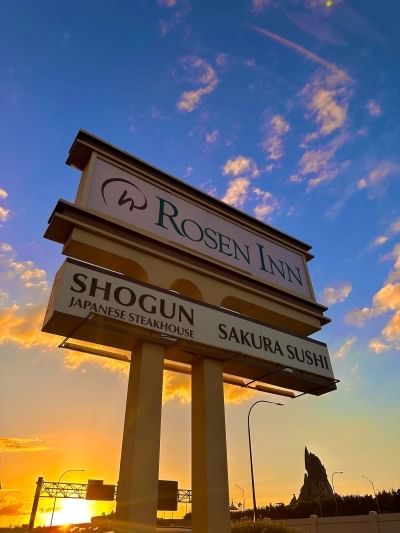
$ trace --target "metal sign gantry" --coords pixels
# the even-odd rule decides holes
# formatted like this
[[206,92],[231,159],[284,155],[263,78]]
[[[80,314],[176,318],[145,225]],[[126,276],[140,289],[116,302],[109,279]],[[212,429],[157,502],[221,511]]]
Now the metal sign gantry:
[[[42,498],[46,497],[56,499],[64,498],[87,499],[88,483],[57,482],[49,481],[45,481],[43,477],[38,477],[36,484],[36,489],[33,502],[29,525],[29,530],[33,531],[38,506],[39,498]],[[192,489],[177,489],[177,503],[192,503]],[[115,485],[114,500],[116,499],[117,491],[117,485]]]

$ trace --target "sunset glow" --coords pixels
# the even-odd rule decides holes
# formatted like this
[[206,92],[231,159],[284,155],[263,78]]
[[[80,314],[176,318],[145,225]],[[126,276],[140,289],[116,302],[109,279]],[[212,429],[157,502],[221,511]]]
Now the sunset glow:
[[[226,383],[224,390],[230,501],[252,503],[246,416],[253,402],[263,399],[285,403],[284,407],[261,404],[251,414],[255,480],[259,506],[290,501],[304,483],[304,446],[322,460],[329,477],[336,471],[335,488],[339,495],[372,494],[371,478],[377,491],[399,489],[400,393],[400,181],[399,30],[400,3],[392,0],[384,10],[377,0],[221,0],[217,2],[185,0],[121,0],[117,6],[101,0],[21,2],[1,1],[0,110],[1,171],[0,190],[0,526],[28,524],[38,478],[55,483],[68,470],[62,481],[85,484],[90,479],[118,484],[131,343],[124,350],[82,342],[80,350],[58,347],[64,336],[41,332],[55,274],[65,259],[64,236],[72,253],[87,253],[86,262],[93,258],[91,241],[76,247],[69,228],[58,233],[60,243],[43,237],[57,202],[75,203],[81,172],[65,164],[71,144],[81,128],[203,193],[201,224],[190,226],[207,251],[198,251],[196,237],[187,239],[166,214],[166,221],[184,243],[185,265],[199,276],[200,267],[209,260],[219,284],[231,282],[233,276],[247,276],[240,289],[249,288],[256,294],[249,303],[230,296],[217,301],[217,290],[208,296],[179,270],[174,283],[163,289],[249,315],[274,328],[272,313],[259,308],[256,297],[269,298],[276,315],[287,305],[287,293],[296,300],[283,327],[293,328],[302,308],[320,304],[317,310],[332,320],[319,330],[314,307],[307,320],[312,339],[327,344],[334,374],[340,381],[336,390],[320,396],[307,394],[293,399]],[[191,375],[164,371],[159,479],[177,480],[181,489],[191,489]],[[253,236],[232,254],[233,241],[224,232],[212,233],[208,227],[217,210],[215,199],[269,227],[273,242],[284,248],[267,283],[261,286],[247,254],[271,252],[260,244],[251,222],[242,223]],[[115,503],[58,498],[53,523],[79,523],[115,510]],[[280,286],[279,267],[284,271],[286,252],[283,233],[310,245],[309,275]],[[142,238],[124,223],[112,234],[119,247],[139,239],[151,243],[153,256],[179,264],[165,227],[157,225],[167,253],[144,228]],[[50,525],[53,498],[41,496],[35,525]],[[135,258],[120,260],[114,269],[143,281],[147,272],[138,270]],[[301,273],[306,263],[298,247],[294,254]],[[183,516],[191,507],[182,503],[174,516]],[[193,211],[189,192],[181,193]],[[135,223],[136,212],[123,204]],[[167,279],[161,267],[157,272],[160,280]],[[160,188],[171,195],[171,185]],[[261,269],[268,270],[262,254]],[[101,216],[93,205],[90,214]],[[218,246],[221,257],[212,256]]]

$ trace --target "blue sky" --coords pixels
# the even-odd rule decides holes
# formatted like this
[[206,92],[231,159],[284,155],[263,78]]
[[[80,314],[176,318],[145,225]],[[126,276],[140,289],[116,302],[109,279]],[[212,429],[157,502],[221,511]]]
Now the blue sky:
[[[309,264],[317,300],[328,305],[332,323],[316,336],[328,343],[335,372],[342,382],[338,391],[322,398],[299,399],[285,407],[285,416],[267,413],[272,425],[294,428],[285,460],[297,469],[294,478],[259,458],[265,477],[258,488],[265,501],[287,501],[301,486],[303,448],[307,443],[330,469],[343,470],[343,492],[369,491],[360,478],[362,472],[374,478],[379,489],[395,487],[399,473],[393,465],[399,434],[400,258],[399,55],[400,38],[397,26],[400,8],[396,1],[245,0],[212,2],[188,0],[145,0],[133,2],[2,2],[0,8],[0,136],[1,146],[0,195],[0,340],[1,400],[2,474],[19,492],[9,494],[10,515],[0,511],[8,523],[28,505],[36,472],[55,477],[65,464],[56,412],[50,419],[40,412],[50,383],[66,396],[72,381],[78,402],[87,402],[87,387],[97,391],[101,384],[113,390],[112,408],[124,402],[125,373],[117,369],[58,353],[54,339],[38,332],[53,277],[62,260],[59,246],[42,238],[50,214],[59,197],[73,201],[80,175],[63,163],[78,128],[83,128],[159,168],[277,228],[311,244],[315,259]],[[245,435],[240,428],[252,398],[233,397],[226,401],[231,481],[249,490]],[[188,426],[187,381],[171,376],[166,395],[166,419],[172,427]],[[183,486],[190,486],[189,455],[185,469],[173,461],[174,436],[167,428],[162,458],[166,476],[181,476]],[[116,420],[110,404],[107,419],[118,435],[110,445],[116,458],[104,467],[111,481],[117,477],[120,419]],[[15,475],[16,456],[36,463],[24,477]],[[106,439],[107,424],[89,428],[82,421],[83,443],[92,431]],[[71,402],[59,402],[64,417],[71,417]],[[28,409],[24,399],[38,393],[38,404]],[[267,449],[267,431],[260,430],[260,449]],[[53,453],[48,473],[44,472],[46,460],[40,453]],[[15,399],[15,386],[24,382],[24,393]],[[267,475],[270,467],[274,473],[275,492]],[[358,451],[368,440],[371,450]],[[87,406],[87,424],[93,414]],[[270,444],[279,450],[279,440]]]

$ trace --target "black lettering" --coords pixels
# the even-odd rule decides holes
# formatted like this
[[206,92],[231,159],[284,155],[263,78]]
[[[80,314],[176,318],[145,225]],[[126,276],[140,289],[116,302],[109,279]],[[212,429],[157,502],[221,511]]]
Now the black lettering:
[[234,247],[234,255],[235,259],[239,259],[237,252],[239,252],[245,261],[249,264],[250,264],[250,252],[249,247],[248,245],[244,245],[246,252],[243,251],[238,244],[233,238],[232,240]]
[[293,282],[291,276],[291,274],[302,287],[303,285],[300,271],[298,267],[295,267],[297,271],[297,275],[287,263],[285,263],[288,275],[288,280],[289,282]]
[[226,325],[224,324],[219,324],[218,326],[219,334],[219,338],[223,339],[223,340],[227,339]]
[[[203,240],[203,230],[199,224],[193,220],[189,219],[186,219],[182,221],[181,225],[181,229],[184,235],[189,239],[195,242],[199,242]],[[188,223],[192,223],[194,227],[198,229],[199,233],[199,237],[197,238],[191,237],[186,229],[187,222]]]
[[105,287],[102,287],[98,285],[98,280],[97,278],[93,278],[91,282],[91,284],[89,294],[91,297],[95,297],[97,291],[99,290],[104,292],[103,300],[109,301],[110,294],[111,288],[111,284],[110,282],[106,282]]
[[217,249],[218,247],[218,243],[215,237],[216,237],[217,233],[212,229],[208,227],[206,227],[204,231],[205,236],[209,239],[213,245],[214,246],[210,245],[206,238],[204,241],[204,243],[208,248],[213,249]]
[[[123,287],[117,287],[114,292],[114,297],[117,302],[121,305],[126,306],[131,306],[135,303],[136,299],[136,295],[135,294],[130,288],[121,286]],[[121,297],[122,290],[123,291],[128,294],[128,301],[123,301]]]
[[145,295],[140,296],[139,301],[139,305],[142,310],[148,313],[155,314],[156,312],[156,307],[155,305],[151,305],[149,309],[146,309],[145,305],[145,301],[146,299],[150,299],[156,302],[156,298],[154,296],[147,294],[143,294]]
[[81,293],[85,291],[86,290],[86,286],[84,282],[80,280],[82,278],[86,280],[87,278],[86,274],[76,273],[73,277],[73,281],[77,284],[79,288],[74,288],[71,284],[70,290],[74,292]]
[[224,254],[228,256],[232,256],[232,253],[227,253],[224,249],[224,248],[228,248],[229,250],[229,247],[231,239],[227,236],[223,234],[219,233],[218,232],[219,240],[219,251]]

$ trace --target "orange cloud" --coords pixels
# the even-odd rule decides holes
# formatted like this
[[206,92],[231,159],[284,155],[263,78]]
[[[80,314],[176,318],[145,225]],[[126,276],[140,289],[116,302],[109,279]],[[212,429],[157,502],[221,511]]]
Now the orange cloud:
[[271,192],[261,190],[260,188],[254,188],[253,192],[260,202],[254,208],[253,212],[256,218],[263,221],[272,215],[280,206],[278,201]]
[[36,347],[47,350],[55,348],[61,340],[61,338],[41,332],[41,328],[45,311],[44,305],[27,306],[20,308],[16,305],[0,310],[0,345],[10,342],[15,343],[19,348],[26,349]]
[[283,117],[279,115],[275,115],[270,121],[269,126],[270,131],[268,135],[263,144],[264,149],[268,152],[268,159],[272,160],[276,160],[280,159],[283,155],[283,136],[289,132],[290,127]]
[[38,439],[26,438],[0,437],[0,451],[4,453],[7,452],[34,452],[48,450],[52,448],[44,444]]
[[0,199],[6,199],[8,196],[8,192],[5,190],[1,188],[0,189]]
[[5,208],[1,206],[0,207],[0,222],[4,222],[8,220],[10,213],[10,209]]
[[381,288],[373,295],[371,307],[367,307],[350,311],[346,317],[346,322],[360,326],[364,325],[365,321],[382,314],[387,313],[392,313],[388,321],[381,331],[381,338],[372,339],[369,344],[370,349],[376,353],[381,353],[390,349],[395,349],[400,351],[400,283],[395,280],[400,280],[400,245],[396,245],[389,256],[395,260],[394,266],[389,274],[388,278]]
[[197,72],[199,73],[196,77],[196,83],[202,84],[203,86],[197,89],[183,92],[177,104],[177,108],[181,111],[186,112],[191,112],[197,108],[204,96],[213,92],[218,84],[219,81],[216,73],[212,66],[202,59],[198,57],[187,57],[182,60],[184,68],[193,74]]
[[15,491],[9,491],[3,490],[1,494],[0,501],[0,516],[20,516],[28,513],[23,509],[24,504],[19,500],[15,494]]
[[225,163],[223,169],[223,175],[233,175],[235,178],[243,174],[247,174],[252,177],[256,177],[260,174],[257,166],[252,159],[241,155],[229,160]]
[[248,197],[248,193],[249,189],[250,181],[248,178],[243,177],[239,177],[230,181],[227,189],[222,199],[222,201],[229,205],[239,208],[243,206],[246,201]]
[[339,358],[344,358],[349,352],[351,348],[358,338],[354,336],[345,341],[339,348],[335,353],[334,355]]
[[333,287],[327,287],[323,290],[322,297],[322,302],[328,305],[333,305],[339,302],[340,303],[347,299],[350,294],[352,290],[351,284],[347,283]]

